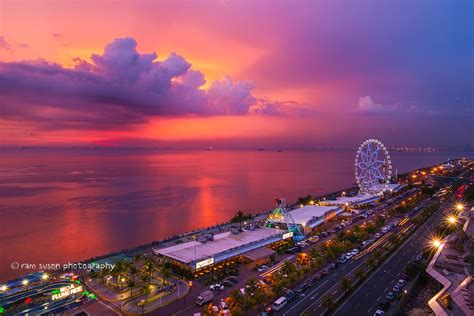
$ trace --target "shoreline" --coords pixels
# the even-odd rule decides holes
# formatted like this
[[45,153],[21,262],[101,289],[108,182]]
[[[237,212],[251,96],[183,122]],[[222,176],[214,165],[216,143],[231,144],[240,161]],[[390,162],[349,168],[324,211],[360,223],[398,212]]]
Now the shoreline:
[[[228,226],[236,225],[229,219],[228,221],[211,226],[199,228],[176,235],[170,236],[131,248],[127,248],[83,260],[72,262],[70,263],[83,263],[85,264],[115,256],[122,255],[133,257],[133,255],[147,253],[149,249],[152,254],[152,249],[160,245],[164,246],[167,243],[172,243],[183,238],[188,238],[194,235],[199,234],[214,229],[224,229]],[[355,184],[354,186],[317,196],[313,196],[310,194],[302,195],[302,197],[309,195],[315,199],[321,199],[339,195],[343,192],[349,192],[358,188]],[[446,161],[441,161],[436,164],[417,168],[398,175],[398,177],[403,177],[415,171],[432,167],[441,164],[446,163]],[[5,283],[19,279],[37,271],[29,271],[29,272],[21,274],[18,277],[10,278],[6,280],[0,280],[0,283]],[[256,218],[268,215],[273,210],[268,210],[264,211],[251,214]],[[290,211],[300,204],[296,201],[287,205]],[[456,158],[449,161],[455,161],[463,158]],[[62,270],[63,273],[67,273],[70,270]],[[55,271],[46,271],[50,273]]]

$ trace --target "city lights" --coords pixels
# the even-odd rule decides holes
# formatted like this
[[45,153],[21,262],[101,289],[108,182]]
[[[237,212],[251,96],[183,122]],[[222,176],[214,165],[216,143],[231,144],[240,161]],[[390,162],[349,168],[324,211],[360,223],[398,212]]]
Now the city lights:
[[5,285],[2,285],[0,288],[1,291],[4,292],[9,288]]
[[458,203],[457,205],[456,203],[456,208],[458,211],[462,211],[464,207],[464,205],[460,203]]
[[44,273],[42,276],[42,280],[47,280],[49,276],[47,275],[49,274]]
[[25,279],[22,281],[23,286],[24,285],[28,285],[29,281]]
[[433,242],[432,241],[434,247],[439,248],[441,245],[441,241],[438,239],[434,239]]

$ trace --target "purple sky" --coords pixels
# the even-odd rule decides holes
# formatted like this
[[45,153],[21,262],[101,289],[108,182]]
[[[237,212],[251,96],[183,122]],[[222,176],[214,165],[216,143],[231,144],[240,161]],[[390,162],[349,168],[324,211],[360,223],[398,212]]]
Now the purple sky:
[[34,1],[6,1],[2,2],[0,30],[0,129],[4,145],[159,145],[188,147],[210,145],[225,147],[272,147],[295,148],[322,145],[356,146],[364,137],[376,137],[391,145],[474,146],[474,117],[473,102],[474,72],[474,10],[472,1],[276,1],[204,1],[200,2],[166,1],[102,2],[84,1],[70,6],[60,1],[46,1],[40,5]]

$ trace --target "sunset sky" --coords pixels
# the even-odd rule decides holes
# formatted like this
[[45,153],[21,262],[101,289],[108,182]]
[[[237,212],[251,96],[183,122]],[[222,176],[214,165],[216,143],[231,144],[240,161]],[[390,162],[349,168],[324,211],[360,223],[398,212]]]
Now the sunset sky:
[[0,0],[0,146],[37,145],[60,146],[78,145],[203,147],[230,148],[310,148],[316,146],[354,146],[367,137],[376,137],[391,145],[474,146],[474,21],[473,1],[380,1],[372,0],[350,1],[230,1],[52,1]]

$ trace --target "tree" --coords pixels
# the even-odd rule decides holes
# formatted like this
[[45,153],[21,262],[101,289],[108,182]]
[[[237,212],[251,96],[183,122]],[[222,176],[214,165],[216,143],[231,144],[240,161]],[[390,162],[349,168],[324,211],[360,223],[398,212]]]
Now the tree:
[[135,276],[138,272],[138,269],[134,266],[133,265],[129,268],[129,272],[132,276],[132,280],[135,281]]
[[376,266],[377,266],[377,261],[376,259],[373,255],[369,257],[366,262],[367,266],[372,269],[373,268]]
[[352,282],[350,278],[346,276],[342,278],[340,282],[341,287],[346,293],[351,291],[352,289]]
[[321,303],[323,307],[327,308],[329,311],[333,310],[336,306],[336,304],[334,298],[331,294],[326,294],[322,299],[322,303]]
[[142,287],[142,292],[145,296],[145,302],[147,302],[148,296],[148,295],[151,291],[150,284],[143,284]]
[[132,297],[133,291],[133,289],[136,285],[135,281],[133,279],[129,279],[127,282],[127,288],[130,289],[130,297]]
[[164,284],[165,285],[169,284],[168,283],[168,281],[167,281],[171,275],[171,271],[164,265],[163,264],[160,268],[160,273],[163,278]]
[[363,269],[359,267],[355,271],[355,276],[359,279],[357,280],[361,280],[365,278],[365,273]]

